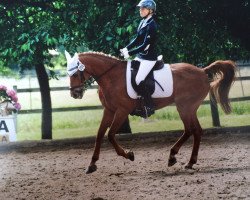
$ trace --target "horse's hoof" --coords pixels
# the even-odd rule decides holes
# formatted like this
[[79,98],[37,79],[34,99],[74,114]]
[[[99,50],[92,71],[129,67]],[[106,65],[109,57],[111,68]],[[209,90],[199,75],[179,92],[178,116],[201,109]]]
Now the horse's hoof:
[[168,163],[168,167],[170,167],[177,163],[177,160],[174,156],[173,158],[169,158]]
[[86,171],[86,174],[89,174],[95,172],[97,170],[97,166],[95,165],[90,165]]
[[135,157],[134,158],[134,153],[131,151],[130,150],[127,154],[129,160],[134,161]]
[[193,167],[193,165],[189,163],[185,166],[185,169],[193,169],[192,165]]

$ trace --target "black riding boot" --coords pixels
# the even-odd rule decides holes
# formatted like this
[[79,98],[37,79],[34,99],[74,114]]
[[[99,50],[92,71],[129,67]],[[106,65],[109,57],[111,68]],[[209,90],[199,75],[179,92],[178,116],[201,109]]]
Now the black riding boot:
[[152,115],[153,113],[154,115],[154,106],[153,101],[151,95],[147,89],[146,84],[145,86],[144,81],[143,81],[138,85],[139,91],[138,90],[139,94],[140,95],[142,96],[144,105],[143,104],[145,115],[144,119],[145,118],[146,118]]
[[154,115],[154,110],[155,112],[153,101],[151,95],[146,93],[144,96],[145,107],[146,117],[148,117],[152,115],[153,113]]

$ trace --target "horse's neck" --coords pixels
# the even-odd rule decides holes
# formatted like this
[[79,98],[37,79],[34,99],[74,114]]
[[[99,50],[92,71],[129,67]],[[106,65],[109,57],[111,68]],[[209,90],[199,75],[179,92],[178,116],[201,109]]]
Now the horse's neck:
[[89,56],[83,59],[86,61],[84,62],[88,67],[89,65],[89,69],[88,70],[91,74],[92,75],[97,77],[99,76],[109,69],[109,66],[112,65],[112,62],[105,61],[105,59],[99,56],[100,57],[93,55],[95,56]]
[[93,76],[97,79],[98,84],[103,87],[106,83],[106,82],[111,80],[112,79],[117,79],[117,77],[112,76],[114,70],[115,70],[114,68],[118,67],[118,66],[123,64],[122,61],[117,60],[110,58],[106,58],[100,55],[93,55],[95,56],[90,56],[86,58],[86,65],[91,67],[88,70],[91,74]]

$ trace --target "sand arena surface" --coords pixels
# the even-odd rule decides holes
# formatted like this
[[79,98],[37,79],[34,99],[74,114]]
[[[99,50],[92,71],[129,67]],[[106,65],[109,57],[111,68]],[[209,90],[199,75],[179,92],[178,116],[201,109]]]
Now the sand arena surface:
[[209,136],[204,135],[201,144],[198,161],[193,170],[187,170],[183,168],[190,158],[192,143],[191,139],[184,145],[177,156],[177,164],[172,167],[167,167],[169,152],[171,146],[177,138],[167,140],[163,140],[147,143],[135,141],[129,142],[122,142],[122,145],[128,149],[132,148],[135,154],[135,161],[133,162],[117,156],[111,145],[107,144],[101,149],[100,159],[97,163],[98,170],[92,174],[86,175],[84,172],[88,165],[92,156],[93,149],[80,146],[75,146],[67,148],[51,148],[47,150],[37,150],[33,148],[25,151],[0,152],[0,200],[26,199],[31,200],[35,199],[52,200],[57,199],[78,200],[115,200],[120,199],[124,200],[145,199],[150,200],[155,199],[159,200],[172,199],[250,199],[250,134],[240,133],[238,134],[221,134]]

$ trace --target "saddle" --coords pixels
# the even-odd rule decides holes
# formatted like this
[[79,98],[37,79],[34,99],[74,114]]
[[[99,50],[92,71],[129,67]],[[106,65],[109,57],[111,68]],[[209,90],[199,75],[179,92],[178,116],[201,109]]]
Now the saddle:
[[[157,60],[156,64],[154,66],[147,76],[146,77],[144,81],[144,87],[151,96],[154,93],[155,89],[155,82],[162,88],[160,84],[155,80],[154,75],[154,71],[162,69],[164,66],[164,61],[162,60]],[[136,60],[132,60],[131,63],[131,82],[132,86],[137,93],[139,94],[143,94],[145,92],[136,84],[135,79],[139,69],[140,63],[140,62]]]

